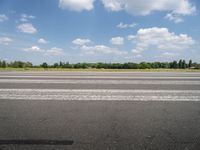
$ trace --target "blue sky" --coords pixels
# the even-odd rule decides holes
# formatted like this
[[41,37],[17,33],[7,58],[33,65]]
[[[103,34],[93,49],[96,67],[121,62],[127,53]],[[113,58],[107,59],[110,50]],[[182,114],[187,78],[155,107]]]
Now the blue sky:
[[19,60],[30,61],[36,64],[44,62],[53,63],[57,61],[64,61],[72,63],[81,62],[122,62],[161,61],[168,61],[182,59],[192,59],[197,62],[200,62],[200,2],[196,0],[108,0],[20,0],[0,0],[0,58],[9,61]]

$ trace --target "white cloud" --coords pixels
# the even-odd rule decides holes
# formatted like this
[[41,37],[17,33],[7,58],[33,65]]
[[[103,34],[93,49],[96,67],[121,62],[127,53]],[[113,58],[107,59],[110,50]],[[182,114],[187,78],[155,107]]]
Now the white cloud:
[[91,43],[91,40],[89,39],[84,39],[78,38],[72,41],[72,43],[76,45],[85,45]]
[[144,57],[140,54],[137,54],[132,57],[136,58],[140,58]]
[[122,22],[120,22],[117,26],[117,27],[122,29],[129,28],[133,28],[138,25],[137,23],[127,24],[126,24]]
[[166,52],[165,52],[161,54],[161,57],[174,57],[178,55],[178,53]]
[[55,47],[54,47],[50,49],[44,50],[46,49],[41,49],[40,47],[36,46],[31,46],[33,47],[23,49],[23,51],[28,52],[38,52],[42,53],[47,56],[61,56],[65,55],[65,51],[64,53],[63,49]]
[[61,56],[65,55],[65,51],[64,53],[63,49],[55,47],[52,48],[47,50],[46,49],[45,55],[54,56]]
[[13,40],[11,38],[7,37],[0,37],[0,44],[7,45],[9,45]]
[[128,13],[134,15],[148,15],[153,12],[156,11],[165,11],[169,12],[173,14],[177,14],[180,16],[190,15],[194,13],[196,11],[196,7],[189,2],[189,0],[139,0],[141,1],[135,0],[102,0],[103,4],[105,8],[111,11],[117,11],[124,10]]
[[35,19],[35,16],[24,14],[22,14],[20,20],[20,21],[25,22],[29,21],[31,19]]
[[165,53],[161,53],[160,55],[154,57],[157,58],[164,60],[174,60],[179,57],[181,56],[179,56],[180,54],[179,53],[167,52],[163,52]]
[[103,4],[105,8],[111,11],[119,11],[123,9],[124,9],[123,6],[124,5],[122,1],[123,0],[102,0]]
[[174,21],[175,23],[179,23],[184,21],[182,17],[181,16],[181,15],[170,13],[168,13],[165,17],[165,19],[167,19],[171,21]]
[[134,35],[128,35],[127,38],[129,41],[133,40],[137,37]]
[[23,51],[30,52],[42,52],[46,51],[37,46],[31,46],[33,47],[23,49]]
[[0,22],[3,22],[8,20],[8,17],[4,14],[0,14]]
[[33,34],[37,32],[37,29],[30,23],[24,23],[19,25],[18,24],[17,29],[21,32],[32,34]]
[[115,37],[111,38],[110,42],[114,45],[123,45],[124,43],[124,38],[122,37]]
[[171,51],[178,50],[184,50],[188,49],[195,44],[195,41],[189,36],[185,34],[181,34],[177,35],[175,33],[171,32],[169,32],[167,28],[160,28],[154,27],[152,28],[140,29],[135,36],[134,42],[136,43],[136,47],[132,50],[133,53],[137,53],[141,52],[145,50],[152,49]]
[[131,52],[137,54],[141,53],[142,52],[136,49],[132,49]]
[[47,44],[49,42],[45,40],[46,39],[41,38],[39,40],[38,38],[38,43],[43,44]]
[[[74,40],[73,39],[72,43],[78,46],[83,53],[86,54],[96,55],[107,54],[120,55],[127,54],[127,52],[125,51],[118,50],[117,48],[107,47],[109,46],[103,45],[91,45],[93,43],[90,39],[84,39],[78,38]],[[110,40],[110,42],[112,42],[114,44],[120,45],[118,44],[123,44],[124,40],[124,38],[120,37],[115,37]],[[87,44],[91,44],[89,45]]]
[[124,51],[123,51],[113,48],[103,45],[99,45],[89,46],[83,45],[81,48],[81,51],[82,49],[83,53],[88,54],[106,54],[119,55],[123,55],[128,53]]
[[94,0],[59,0],[59,7],[63,9],[67,9],[79,12],[83,10],[88,10],[86,11],[92,10],[94,6],[93,7]]

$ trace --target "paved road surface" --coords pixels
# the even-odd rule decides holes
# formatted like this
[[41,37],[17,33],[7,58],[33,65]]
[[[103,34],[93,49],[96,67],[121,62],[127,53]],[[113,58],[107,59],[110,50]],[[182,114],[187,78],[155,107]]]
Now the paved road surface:
[[200,149],[200,73],[142,73],[138,72],[130,73],[97,73],[91,72],[85,73],[75,72],[0,72],[0,150],[31,150],[35,149],[50,150],[56,149],[83,150],[176,150],[196,150]]

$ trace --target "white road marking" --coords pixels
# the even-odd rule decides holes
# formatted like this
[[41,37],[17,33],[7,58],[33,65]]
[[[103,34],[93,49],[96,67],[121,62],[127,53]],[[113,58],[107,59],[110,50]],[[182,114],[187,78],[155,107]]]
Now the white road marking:
[[76,89],[24,89],[0,89],[0,99],[3,100],[59,100],[68,100],[66,101],[76,100],[80,101],[81,100],[94,100],[115,101],[200,101],[200,90],[98,90]]
[[189,84],[196,85],[200,85],[200,81],[187,81],[181,80],[183,81],[175,80],[176,81],[170,80],[165,80],[167,81],[161,80],[162,81],[154,80],[92,80],[94,79],[86,80],[48,80],[43,80],[35,79],[37,80],[27,79],[0,79],[0,83],[45,83],[58,84],[62,83],[69,84],[161,84],[167,85],[172,84],[185,84],[185,85]]
[[83,93],[87,92],[108,93],[191,93],[196,94],[194,93],[200,94],[200,90],[132,90],[110,89],[19,89],[15,88],[17,89],[0,89],[0,92],[51,92],[49,93],[54,92],[62,93],[64,92],[68,93],[69,92],[79,92],[77,93],[85,92]]
[[4,76],[0,75],[0,78],[17,78],[21,79],[28,78],[37,78],[41,79],[43,78],[58,79],[62,78],[63,79],[75,78],[90,79],[98,79],[96,78],[101,79],[142,79],[140,80],[145,79],[195,79],[200,80],[200,77],[193,77],[189,76],[183,77],[172,76],[164,77],[158,76],[146,77],[140,76],[142,77],[135,76],[137,77],[131,76],[100,76],[102,75],[96,76],[97,75],[93,76],[72,76],[74,75],[66,76],[57,76],[53,75],[55,76],[50,75],[44,76],[36,76],[38,75],[33,76],[29,75],[25,76]]
[[42,71],[22,71],[24,72],[18,71],[2,71],[1,70],[0,75],[3,74],[12,74],[17,75],[15,74],[21,75],[19,74],[25,75],[23,74],[27,75],[38,74],[47,75],[51,74],[56,75],[63,75],[68,74],[75,75],[79,74],[78,75],[82,74],[80,75],[95,75],[99,74],[97,75],[110,74],[124,74],[122,75],[131,74],[129,75],[136,74],[179,74],[184,75],[182,74],[191,75],[197,74],[195,75],[200,75],[200,72],[196,71],[192,72],[186,72],[188,71],[183,72],[175,71],[170,72],[169,71],[161,72],[163,71],[159,72],[160,71],[154,72],[146,71],[146,72],[141,70],[135,71],[124,71],[124,73],[122,69],[122,72],[114,71],[115,72],[109,71],[107,71],[103,69],[102,72],[97,70],[98,71],[83,71],[85,70],[81,71],[47,71],[49,70],[45,71],[44,70]]

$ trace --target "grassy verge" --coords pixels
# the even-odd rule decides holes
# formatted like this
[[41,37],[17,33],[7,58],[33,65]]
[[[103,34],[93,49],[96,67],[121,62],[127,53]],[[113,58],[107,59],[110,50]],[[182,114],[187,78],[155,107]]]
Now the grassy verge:
[[0,68],[0,71],[64,71],[81,72],[79,71],[84,72],[200,72],[200,70],[192,69],[73,69],[57,68],[46,68],[48,69],[40,68]]

